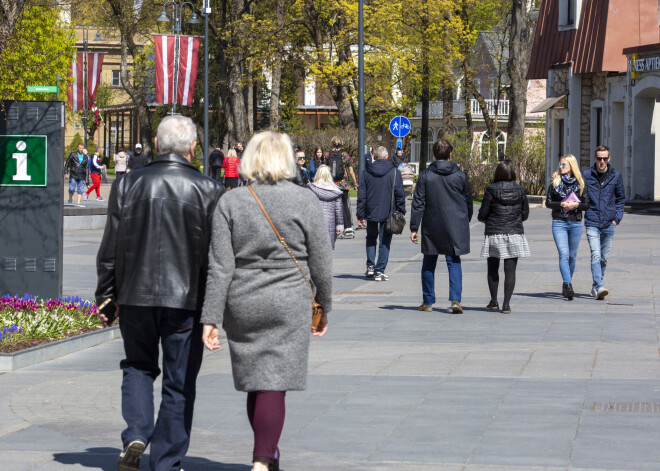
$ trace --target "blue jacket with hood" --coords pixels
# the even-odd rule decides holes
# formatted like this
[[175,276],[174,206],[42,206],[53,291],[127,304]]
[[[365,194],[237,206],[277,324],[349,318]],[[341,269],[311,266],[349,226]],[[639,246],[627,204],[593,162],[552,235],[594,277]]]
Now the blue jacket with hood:
[[392,195],[392,185],[396,174],[396,183],[394,189],[394,206],[391,211],[398,210],[405,215],[405,196],[401,174],[391,160],[377,159],[361,173],[358,189],[357,214],[358,219],[364,219],[375,222],[384,222],[390,213],[390,206]]

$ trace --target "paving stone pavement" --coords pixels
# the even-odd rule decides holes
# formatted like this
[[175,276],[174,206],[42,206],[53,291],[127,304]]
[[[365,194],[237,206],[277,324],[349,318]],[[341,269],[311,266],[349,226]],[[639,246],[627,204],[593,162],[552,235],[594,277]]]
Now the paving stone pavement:
[[[606,302],[590,299],[589,253],[586,235],[582,237],[575,280],[576,298],[571,303],[559,297],[561,282],[550,227],[550,211],[534,208],[525,226],[533,257],[520,260],[515,294],[509,316],[487,311],[486,261],[479,258],[483,229],[476,221],[472,223],[472,254],[463,257],[464,283],[463,316],[448,313],[446,268],[439,262],[436,286],[439,301],[432,313],[415,310],[421,302],[419,249],[404,235],[393,238],[387,283],[363,280],[365,231],[357,231],[354,240],[339,240],[334,256],[335,303],[326,337],[312,340],[308,391],[287,394],[287,417],[281,441],[283,471],[331,470],[410,471],[660,470],[660,367],[657,311],[660,289],[660,217],[627,213],[615,236],[606,281],[611,293]],[[117,340],[52,361],[0,375],[0,465],[2,471],[115,469],[123,423],[120,406],[122,342]],[[198,396],[190,450],[183,466],[187,471],[250,470],[252,437],[245,413],[245,394],[234,391],[227,348],[206,355],[198,383]],[[64,293],[92,297],[95,284],[94,261],[102,230],[65,232]]]

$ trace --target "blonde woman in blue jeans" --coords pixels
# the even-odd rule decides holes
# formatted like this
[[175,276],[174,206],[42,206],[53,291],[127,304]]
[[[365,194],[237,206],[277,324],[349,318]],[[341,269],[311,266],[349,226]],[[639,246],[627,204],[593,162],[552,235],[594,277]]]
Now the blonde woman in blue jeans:
[[546,207],[552,209],[552,232],[559,255],[559,266],[563,282],[561,295],[571,301],[574,296],[574,290],[572,284],[572,279],[575,269],[576,259],[580,240],[582,233],[582,213],[589,208],[589,202],[588,191],[581,174],[577,160],[573,155],[567,154],[560,159],[558,171],[553,175],[553,179],[547,190],[546,197]]

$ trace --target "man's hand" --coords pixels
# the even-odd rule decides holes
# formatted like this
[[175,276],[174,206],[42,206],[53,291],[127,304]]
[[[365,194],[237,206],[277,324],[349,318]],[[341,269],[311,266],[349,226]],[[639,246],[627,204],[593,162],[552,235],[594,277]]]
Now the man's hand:
[[358,226],[362,228],[366,228],[366,221],[365,219],[361,219],[359,220],[358,221]]
[[418,232],[412,232],[410,237],[412,242],[416,244],[418,244]]
[[67,173],[68,174],[64,174],[64,179],[68,179],[69,178],[69,174]]
[[202,339],[204,344],[208,350],[213,351],[221,348],[219,338],[219,332],[216,324],[204,324],[203,328]]
[[615,226],[619,225],[615,222],[617,221],[612,220],[614,221],[612,221]]
[[119,307],[117,303],[113,303],[115,308],[114,313],[111,320],[105,314],[101,312],[97,312],[97,316],[101,322],[102,327],[105,328],[111,326],[114,321],[118,316],[119,318]]

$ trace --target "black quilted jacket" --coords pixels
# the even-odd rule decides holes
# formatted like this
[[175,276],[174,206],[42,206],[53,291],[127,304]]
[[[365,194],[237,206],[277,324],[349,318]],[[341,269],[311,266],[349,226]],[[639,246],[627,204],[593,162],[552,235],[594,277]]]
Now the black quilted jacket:
[[523,221],[527,220],[529,213],[529,207],[526,193],[523,187],[513,182],[500,181],[492,184],[487,187],[484,194],[483,202],[478,214],[478,220],[485,223],[485,235],[508,234],[524,234]]

